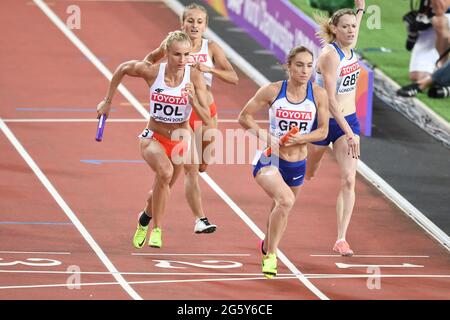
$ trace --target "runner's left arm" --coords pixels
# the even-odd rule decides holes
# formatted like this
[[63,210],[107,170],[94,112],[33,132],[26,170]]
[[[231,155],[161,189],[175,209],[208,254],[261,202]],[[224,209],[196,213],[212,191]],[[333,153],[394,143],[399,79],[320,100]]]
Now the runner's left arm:
[[[355,7],[358,11],[356,14],[357,24],[356,28],[356,32],[354,41],[351,46],[353,48],[355,48],[357,43],[358,37],[359,32],[365,8],[365,0],[355,0]],[[358,10],[358,9],[362,9],[363,10]]]

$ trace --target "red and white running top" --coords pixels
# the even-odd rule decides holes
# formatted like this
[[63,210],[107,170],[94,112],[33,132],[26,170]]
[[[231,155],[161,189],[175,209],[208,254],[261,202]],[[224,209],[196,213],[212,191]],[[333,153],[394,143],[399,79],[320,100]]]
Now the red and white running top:
[[183,80],[181,82],[177,87],[170,87],[165,84],[164,77],[167,63],[161,63],[160,66],[158,75],[150,89],[150,116],[159,122],[170,123],[181,123],[186,121],[189,119],[192,109],[187,93],[185,91],[186,84],[190,82],[190,71],[191,67],[187,65],[185,67]]
[[[212,59],[209,54],[208,39],[202,39],[202,46],[199,52],[193,53],[190,54],[190,58],[189,62],[190,64],[197,63],[201,63],[211,68],[215,67],[214,66]],[[205,80],[206,85],[210,87],[212,87],[212,83],[213,75],[210,73],[205,73],[202,73]]]

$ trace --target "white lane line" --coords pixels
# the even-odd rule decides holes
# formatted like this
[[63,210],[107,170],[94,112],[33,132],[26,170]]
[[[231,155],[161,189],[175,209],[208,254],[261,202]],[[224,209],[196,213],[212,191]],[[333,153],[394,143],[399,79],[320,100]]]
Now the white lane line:
[[[17,118],[15,119],[2,119],[6,123],[71,123],[75,123],[92,122],[97,123],[99,119],[81,118],[64,119],[50,118],[35,118],[33,119]],[[108,123],[115,122],[123,123],[130,122],[147,122],[147,119],[133,119],[129,118],[119,119],[111,119],[111,118],[107,120]],[[225,119],[219,118],[218,121],[220,123],[238,123],[237,119],[231,118],[233,119]],[[257,123],[268,123],[268,120],[256,120]]]
[[0,251],[0,254],[40,254],[57,255],[69,255],[72,253],[68,252],[39,252],[41,251],[36,252],[30,251],[31,252],[19,251]]
[[408,263],[405,263],[397,265],[389,264],[391,265],[371,264],[351,264],[339,263],[335,263],[337,267],[342,269],[353,268],[370,268],[374,267],[379,268],[422,268],[425,266],[421,265],[416,265]]
[[[363,274],[347,274],[341,273],[339,274],[304,274],[305,277],[309,279],[334,279],[379,277],[390,278],[450,278],[450,274],[375,274],[371,273]],[[261,276],[261,273],[234,273],[212,272],[201,272],[203,273],[195,272],[117,272],[122,275],[135,276],[185,276],[189,277],[194,276],[200,276],[245,277]],[[88,275],[112,275],[112,272],[82,271],[78,272],[66,271],[40,270],[0,270],[0,273],[38,274],[73,275],[73,274]],[[276,277],[288,277],[294,279],[298,279],[293,273],[279,273]]]
[[[428,256],[422,255],[424,256],[418,255],[354,255],[351,257],[356,258],[430,258],[430,256]],[[312,254],[309,256],[314,257],[334,257],[332,258],[339,257],[343,257],[340,255],[332,255],[322,254],[324,255],[318,254]]]
[[[238,281],[246,281],[261,280],[265,281],[284,280],[288,280],[297,279],[297,276],[282,276],[280,275],[270,280],[260,276],[243,278],[224,278],[202,279],[193,279],[171,280],[136,281],[129,282],[129,284],[135,285],[152,284],[184,283],[203,282],[215,282]],[[374,274],[365,275],[320,274],[310,274],[312,275],[305,274],[308,278],[320,280],[321,279],[335,279],[358,278],[432,278],[436,279],[442,278],[449,279],[450,275],[372,275]],[[65,284],[30,285],[4,286],[0,286],[0,290],[15,289],[25,289],[46,288],[63,287],[76,286],[73,284],[63,283]],[[117,282],[94,282],[90,283],[81,283],[75,285],[79,286],[93,286],[116,285],[120,284]]]
[[305,274],[310,279],[334,279],[357,278],[441,278],[445,278],[449,279],[450,275],[428,274],[411,274],[407,275],[401,274]]
[[[378,277],[393,278],[450,278],[450,274],[375,274],[371,273],[363,274],[349,274],[342,273],[338,274],[304,274],[305,277],[311,279],[319,279],[358,278]],[[261,276],[261,273],[235,273],[213,272],[116,272],[121,275],[138,276],[201,276],[244,277]],[[41,270],[9,270],[5,269],[0,271],[0,273],[38,274],[72,275],[74,274],[87,275],[112,275],[112,272],[88,271],[79,271],[81,272],[67,271]],[[280,273],[276,276],[285,277],[290,277],[293,279],[298,279],[293,273]]]
[[[147,276],[261,276],[261,273],[237,273],[203,272],[201,273],[197,272],[193,273],[185,272],[120,272],[118,273],[124,275]],[[42,270],[0,270],[0,273],[11,273],[34,274],[61,274],[65,275],[70,274],[93,275],[111,275],[111,272],[84,271],[76,272],[78,271],[64,271]],[[294,276],[290,273],[285,274],[281,273],[276,276]]]
[[[246,281],[257,280],[270,281],[262,276],[257,277],[239,278],[224,278],[202,279],[193,279],[171,280],[164,280],[142,281],[132,281],[128,283],[134,285],[151,284],[158,284],[183,283],[206,282],[215,282],[238,281]],[[92,286],[115,285],[119,284],[116,282],[95,282],[91,283],[83,283],[71,284],[73,283],[38,285],[28,285],[6,286],[0,286],[0,290],[13,289],[24,289],[47,288],[62,287],[85,286]],[[282,280],[297,279],[293,276],[291,277],[277,277],[270,280],[271,281],[276,280]]]
[[[112,74],[100,60],[76,37],[56,15],[53,11],[49,8],[40,0],[33,0],[41,9],[71,41],[99,70],[109,81],[112,77]],[[262,239],[263,233],[248,217],[225,193],[206,173],[202,173],[201,176],[221,197],[251,228],[258,236],[258,237]],[[302,273],[287,258],[280,250],[278,253],[280,259],[296,276],[299,281],[300,281],[318,297],[325,300],[329,300],[329,298],[304,277]],[[131,93],[122,84],[117,88],[122,94],[135,108],[145,119],[149,119],[149,113]],[[170,0],[165,2],[168,7],[178,6],[179,12],[181,12],[184,7],[177,1]],[[254,67],[252,67],[248,67],[253,73],[253,80],[258,72]]]
[[[259,228],[237,204],[220,188],[210,176],[204,172],[199,174],[208,184],[227,204],[250,228],[260,239],[264,239],[264,234]],[[323,300],[330,300],[327,296],[310,282],[290,260],[278,249],[277,252],[277,256],[286,266],[297,278],[301,282],[312,292],[318,297]]]
[[[112,77],[112,74],[106,67],[92,52],[65,24],[42,0],[33,0],[36,4],[45,14],[58,28],[86,57],[90,62],[94,64],[101,73],[110,81]],[[118,86],[118,91],[130,102],[131,102],[136,109],[145,119],[149,120],[149,114],[146,110],[134,96],[122,84]]]
[[[29,166],[37,177],[45,187],[77,229],[110,272],[117,272],[117,270],[98,245],[78,218],[45,175],[7,126],[0,117],[0,128],[9,140]],[[142,299],[126,282],[120,274],[113,274],[114,277],[127,292],[135,299]]]
[[[56,190],[24,149],[2,121],[2,128],[6,128],[10,133],[11,136],[16,140],[16,144],[20,146],[24,157],[28,159],[28,163],[33,166],[35,173],[39,176],[41,180],[54,197],[55,199],[83,236],[110,272],[118,272],[118,271],[89,233]],[[56,26],[61,31],[92,61],[95,59],[97,66],[105,76],[109,76],[108,79],[112,77],[111,73],[75,35],[72,31],[68,29],[64,22],[60,20],[58,16],[41,0],[32,0]],[[125,280],[120,274],[112,274],[126,292],[134,299],[138,300],[142,300],[142,298]],[[130,102],[137,101],[124,87],[119,86],[119,90]],[[141,107],[141,109],[146,110]]]
[[450,237],[429,219],[419,210],[400,194],[396,190],[364,163],[360,159],[358,162],[358,172],[368,181],[383,193],[387,197],[399,208],[425,231],[432,236],[448,250],[446,251],[450,251]]
[[162,254],[154,253],[131,253],[131,255],[138,256],[251,256],[251,254],[216,254],[210,253],[200,254],[180,253],[160,253]]

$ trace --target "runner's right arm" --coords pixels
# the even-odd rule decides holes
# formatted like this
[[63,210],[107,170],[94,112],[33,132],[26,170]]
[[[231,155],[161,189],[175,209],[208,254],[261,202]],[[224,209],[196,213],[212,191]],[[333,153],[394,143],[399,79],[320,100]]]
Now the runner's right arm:
[[150,69],[149,65],[143,61],[136,60],[132,60],[123,63],[118,66],[113,75],[108,88],[107,93],[105,97],[97,106],[97,112],[99,117],[103,114],[109,115],[112,100],[115,93],[124,76],[126,75],[134,77],[141,77],[145,79],[147,74]]
[[254,115],[268,107],[273,101],[276,97],[280,89],[280,85],[276,83],[270,83],[260,88],[256,93],[247,103],[240,113],[238,120],[242,127],[246,129],[250,130],[250,133],[254,134],[260,139],[267,143],[267,145],[278,144],[279,140],[271,135],[268,131],[261,128],[254,119]]

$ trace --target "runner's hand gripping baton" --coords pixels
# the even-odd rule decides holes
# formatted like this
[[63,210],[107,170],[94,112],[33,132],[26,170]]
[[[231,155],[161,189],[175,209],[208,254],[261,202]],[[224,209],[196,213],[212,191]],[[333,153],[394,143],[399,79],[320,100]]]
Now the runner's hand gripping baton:
[[102,114],[99,119],[97,129],[96,138],[95,138],[98,142],[102,141],[103,133],[106,119],[106,115],[104,114]]
[[[288,139],[289,137],[294,135],[298,133],[299,131],[299,130],[297,126],[295,126],[291,128],[289,132],[288,132],[280,138],[279,143],[281,145],[285,143]],[[268,158],[271,154],[271,147],[269,147],[264,151],[264,155]]]

